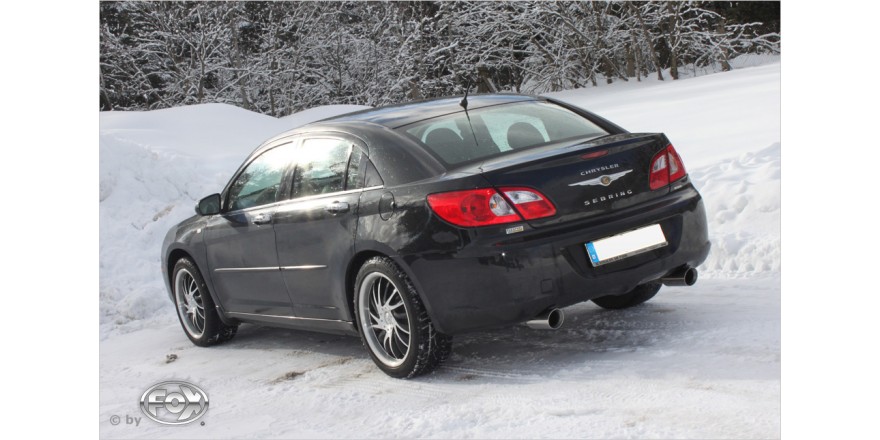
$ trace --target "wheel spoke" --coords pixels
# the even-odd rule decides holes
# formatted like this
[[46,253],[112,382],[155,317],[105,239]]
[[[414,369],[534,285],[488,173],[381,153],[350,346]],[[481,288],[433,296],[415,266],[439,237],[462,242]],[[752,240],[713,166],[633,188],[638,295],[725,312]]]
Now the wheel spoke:
[[404,341],[404,340],[395,330],[395,344],[394,344],[400,354],[400,358],[404,357],[408,350],[408,341]]
[[391,336],[388,341],[387,344],[389,348],[388,352],[392,358],[399,359],[400,359],[400,357],[398,353],[399,351],[396,346],[396,339]]
[[406,348],[410,347],[409,346],[408,339],[408,336],[406,340],[400,335],[400,333],[396,328],[393,332],[394,334],[404,346]]
[[376,311],[378,314],[379,306],[379,292],[377,284],[374,284],[371,290],[372,291],[371,298],[371,309]]
[[388,307],[390,302],[393,298],[396,292],[396,290],[392,290],[392,292],[386,297],[384,302],[383,303],[383,307]]
[[377,307],[386,303],[383,299],[386,296],[387,292],[387,286],[385,287],[382,286],[382,281],[383,283],[384,279],[381,279],[377,282],[379,294],[378,296]]
[[391,333],[386,331],[384,334],[383,341],[383,345],[386,349],[386,352],[393,357],[396,357],[391,346],[392,339],[391,337]]
[[396,319],[395,321],[395,327],[400,331],[408,335],[410,333],[408,329],[403,327]]

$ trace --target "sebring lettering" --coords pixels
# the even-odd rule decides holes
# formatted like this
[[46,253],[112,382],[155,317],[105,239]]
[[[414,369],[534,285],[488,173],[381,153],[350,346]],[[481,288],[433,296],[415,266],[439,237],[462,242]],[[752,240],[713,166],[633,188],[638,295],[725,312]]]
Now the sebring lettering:
[[599,203],[620,198],[632,195],[634,193],[630,188],[625,191],[621,191],[597,197],[584,201],[584,206],[588,206]]

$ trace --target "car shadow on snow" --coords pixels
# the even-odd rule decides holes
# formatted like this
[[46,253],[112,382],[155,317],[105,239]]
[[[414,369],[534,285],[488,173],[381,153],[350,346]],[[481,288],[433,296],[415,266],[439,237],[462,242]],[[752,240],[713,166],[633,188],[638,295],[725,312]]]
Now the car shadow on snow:
[[[680,312],[668,304],[654,301],[628,310],[605,311],[589,302],[566,308],[565,322],[559,330],[536,330],[520,325],[454,336],[453,354],[437,371],[417,380],[434,382],[476,383],[499,382],[535,382],[552,378],[564,378],[568,376],[598,376],[624,369],[631,370],[636,374],[652,374],[647,366],[675,355],[685,341],[692,339],[700,332],[700,326],[687,318],[698,312],[692,309]],[[242,324],[236,339],[224,345],[224,349],[269,349],[318,354],[371,362],[359,338]]]

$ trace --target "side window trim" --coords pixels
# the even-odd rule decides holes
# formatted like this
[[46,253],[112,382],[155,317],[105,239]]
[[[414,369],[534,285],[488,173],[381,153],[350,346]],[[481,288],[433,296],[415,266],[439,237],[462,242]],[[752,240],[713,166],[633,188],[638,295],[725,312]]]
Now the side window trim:
[[[356,189],[363,189],[365,182],[365,161],[368,160],[365,151],[356,143],[352,143],[352,147],[350,152],[345,175],[345,185],[344,190],[346,191]],[[351,173],[354,168],[357,173],[355,177],[360,181],[355,183],[356,187],[350,187],[350,181]],[[358,161],[356,165],[351,162],[357,157]]]

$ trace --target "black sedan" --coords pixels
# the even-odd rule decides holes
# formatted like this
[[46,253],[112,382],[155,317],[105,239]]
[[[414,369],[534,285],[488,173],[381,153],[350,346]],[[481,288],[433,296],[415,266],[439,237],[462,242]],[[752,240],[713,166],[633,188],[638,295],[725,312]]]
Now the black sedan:
[[453,334],[523,322],[537,328],[558,328],[564,318],[560,308],[588,300],[608,309],[639,305],[654,296],[663,284],[692,285],[709,251],[706,217],[701,197],[690,181],[681,158],[664,134],[634,134],[590,112],[553,99],[518,95],[480,95],[433,100],[367,110],[320,121],[282,134],[262,144],[244,162],[223,190],[199,201],[195,216],[170,229],[162,248],[163,274],[185,333],[194,344],[206,347],[232,339],[240,322],[358,335],[378,367],[393,377],[411,377],[431,371],[450,354]]

